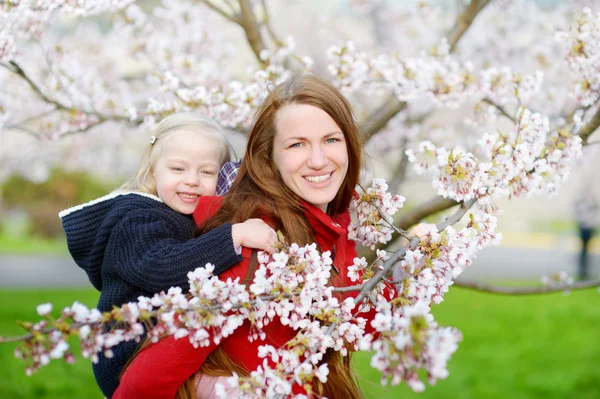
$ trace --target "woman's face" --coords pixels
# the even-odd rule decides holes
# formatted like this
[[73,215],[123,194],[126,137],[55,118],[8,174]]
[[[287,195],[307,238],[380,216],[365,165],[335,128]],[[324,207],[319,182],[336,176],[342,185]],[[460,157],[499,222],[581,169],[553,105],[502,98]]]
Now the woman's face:
[[345,137],[341,130],[330,116],[324,111],[314,106],[302,104],[290,104],[279,110],[276,119],[276,132],[273,149],[273,158],[276,166],[281,175],[284,182],[290,189],[304,200],[326,212],[328,204],[335,198],[345,178],[348,168],[348,155]]

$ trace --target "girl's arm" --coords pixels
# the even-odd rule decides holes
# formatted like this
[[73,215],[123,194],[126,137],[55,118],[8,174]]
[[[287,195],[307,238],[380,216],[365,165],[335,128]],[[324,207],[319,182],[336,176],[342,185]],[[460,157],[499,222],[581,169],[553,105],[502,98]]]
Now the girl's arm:
[[174,398],[180,386],[199,369],[209,355],[217,346],[213,343],[208,347],[194,348],[187,338],[175,339],[170,336],[150,346],[139,353],[131,364],[125,371],[118,387],[111,399],[129,399],[134,398],[155,399]]
[[174,286],[188,288],[188,273],[198,267],[204,267],[208,262],[215,266],[214,273],[218,275],[240,262],[242,258],[235,250],[232,235],[232,225],[228,223],[196,238],[191,238],[194,226],[192,221],[180,217],[170,219],[161,213],[150,213],[145,210],[138,212],[132,212],[117,225],[112,234],[110,243],[105,256],[112,257],[105,264],[114,265],[110,272],[116,274],[127,283],[144,291],[153,293],[162,291]]

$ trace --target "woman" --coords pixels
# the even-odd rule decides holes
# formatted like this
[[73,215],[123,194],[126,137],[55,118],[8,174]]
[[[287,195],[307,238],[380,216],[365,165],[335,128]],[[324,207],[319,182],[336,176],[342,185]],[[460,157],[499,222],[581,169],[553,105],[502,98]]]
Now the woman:
[[[248,138],[246,153],[237,178],[216,214],[203,223],[214,202],[204,199],[195,212],[196,221],[203,225],[202,232],[208,232],[227,222],[243,221],[249,218],[260,217],[284,234],[288,241],[303,245],[316,241],[321,251],[331,251],[334,256],[334,266],[339,272],[332,277],[331,284],[335,286],[353,285],[346,274],[356,255],[355,244],[347,239],[347,228],[350,221],[348,210],[359,175],[362,149],[357,126],[353,118],[349,103],[333,86],[313,76],[305,76],[289,80],[274,88],[258,111]],[[247,321],[223,342],[214,353],[214,347],[194,349],[187,340],[167,338],[141,352],[125,373],[115,397],[172,398],[188,377],[194,378],[193,374],[203,365],[201,372],[208,375],[230,375],[234,371],[246,374],[261,365],[263,360],[258,357],[258,347],[267,343],[279,348],[295,336],[297,331],[282,325],[277,318],[265,328],[266,340],[247,341],[251,323]],[[330,398],[354,398],[362,396],[349,365],[349,357],[342,358],[337,352],[331,351],[324,356],[330,371],[327,384],[315,387],[315,392]],[[252,250],[243,247],[243,261],[228,272],[221,275],[221,279],[252,276],[255,263],[251,261]],[[193,388],[185,396],[183,388],[179,397],[195,397]],[[301,387],[295,387],[294,392],[301,392]]]

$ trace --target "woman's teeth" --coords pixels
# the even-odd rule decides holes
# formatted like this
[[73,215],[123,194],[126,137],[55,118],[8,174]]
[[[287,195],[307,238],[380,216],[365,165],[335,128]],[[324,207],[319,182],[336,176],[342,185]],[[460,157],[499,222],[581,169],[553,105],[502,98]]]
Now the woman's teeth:
[[328,179],[331,175],[331,173],[328,173],[330,174],[319,176],[306,176],[304,177],[307,181],[315,183],[320,183]]

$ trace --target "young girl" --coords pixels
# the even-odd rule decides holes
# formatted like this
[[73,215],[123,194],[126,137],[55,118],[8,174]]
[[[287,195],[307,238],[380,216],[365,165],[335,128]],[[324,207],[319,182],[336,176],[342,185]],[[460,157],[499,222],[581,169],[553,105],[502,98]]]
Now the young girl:
[[[114,305],[120,305],[177,286],[189,290],[187,273],[208,263],[215,264],[215,274],[220,274],[241,261],[241,246],[270,251],[277,239],[276,232],[260,219],[250,219],[242,223],[228,223],[194,239],[195,224],[191,216],[201,195],[215,195],[218,174],[221,166],[229,160],[229,146],[219,125],[207,118],[192,114],[176,114],[166,118],[159,123],[141,162],[139,172],[118,190],[106,196],[63,211],[59,214],[66,234],[69,251],[77,264],[86,271],[91,282],[101,293],[97,307],[101,311],[110,311]],[[126,342],[114,348],[112,357],[99,356],[99,362],[93,365],[95,378],[105,396],[110,399],[116,389],[121,370],[136,350],[138,343]]]

